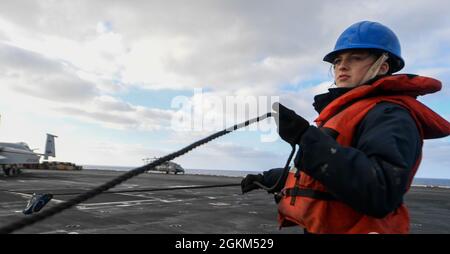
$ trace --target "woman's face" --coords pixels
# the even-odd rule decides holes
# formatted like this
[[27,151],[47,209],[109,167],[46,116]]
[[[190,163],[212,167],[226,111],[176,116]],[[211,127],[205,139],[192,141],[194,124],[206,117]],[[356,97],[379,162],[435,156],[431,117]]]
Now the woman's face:
[[335,77],[335,82],[337,87],[354,87],[359,85],[369,69],[376,60],[376,56],[366,51],[356,50],[351,50],[340,54],[334,59],[333,64],[334,71]]

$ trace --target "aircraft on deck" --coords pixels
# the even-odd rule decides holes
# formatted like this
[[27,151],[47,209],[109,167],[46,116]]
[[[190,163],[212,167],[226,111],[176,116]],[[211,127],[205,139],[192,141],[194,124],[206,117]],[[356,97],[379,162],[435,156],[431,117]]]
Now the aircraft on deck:
[[[164,162],[164,163],[160,165],[155,167],[154,169],[150,169],[148,172],[153,171],[157,171],[164,172],[167,174],[172,173],[176,174],[180,173],[184,174],[185,172],[184,168],[182,167],[178,164],[174,162],[170,161],[166,162]],[[144,158],[143,160],[145,164],[147,164],[157,159],[158,158],[149,159],[151,158]]]
[[47,134],[47,137],[45,149],[45,154],[35,153],[27,144],[23,142],[13,143],[0,143],[0,168],[2,168],[5,175],[10,176],[16,175],[20,173],[22,168],[28,166],[35,165],[39,164],[40,157],[43,156],[46,161],[49,156],[55,157],[55,143],[54,138],[58,136]]

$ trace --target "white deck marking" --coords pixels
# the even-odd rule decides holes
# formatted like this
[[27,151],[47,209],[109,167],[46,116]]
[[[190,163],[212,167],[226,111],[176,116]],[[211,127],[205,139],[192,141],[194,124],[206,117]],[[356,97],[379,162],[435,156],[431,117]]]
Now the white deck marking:
[[163,203],[173,203],[185,201],[190,201],[195,199],[178,199],[170,200],[157,198],[153,198],[151,199],[142,200],[120,201],[108,202],[92,203],[84,204],[76,206],[78,209],[83,210],[89,210],[102,208],[109,207],[116,207],[133,206],[149,204],[160,202]]
[[[9,191],[9,193],[15,194],[23,197],[27,199],[30,199],[33,195],[31,194],[23,193],[15,191],[13,192],[14,191]],[[50,201],[50,202],[61,203],[66,201],[62,200],[61,200],[53,198]]]

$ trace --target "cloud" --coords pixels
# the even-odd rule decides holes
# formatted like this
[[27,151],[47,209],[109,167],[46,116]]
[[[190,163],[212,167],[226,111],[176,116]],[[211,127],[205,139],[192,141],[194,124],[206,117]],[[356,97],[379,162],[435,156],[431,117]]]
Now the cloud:
[[[67,117],[74,117],[86,121],[99,123],[108,128],[151,130],[163,128],[170,120],[171,112],[137,106],[119,100],[109,95],[101,95],[95,84],[78,77],[76,68],[60,60],[48,58],[38,53],[5,44],[0,42],[0,66],[1,80],[10,91],[20,95],[30,96],[47,101],[39,103],[43,110],[53,109]],[[35,109],[36,104],[29,109]],[[30,98],[25,100],[31,102]]]
[[238,170],[261,171],[259,172],[265,171],[271,168],[282,167],[287,159],[288,154],[270,152],[233,144],[211,142],[211,143],[193,150],[187,154],[174,160],[178,162],[184,167],[188,168],[207,169]]
[[[315,5],[294,3],[294,6],[259,1],[259,7],[253,10],[253,6],[236,2],[202,1],[187,4],[181,0],[169,3],[156,1],[133,4],[117,1],[107,5],[82,1],[75,4],[69,1],[56,3],[50,6],[44,3],[31,6],[35,11],[28,20],[24,20],[28,13],[21,13],[22,5],[13,3],[5,7],[4,11],[17,11],[18,15],[5,15],[18,27],[9,31],[12,40],[17,40],[17,29],[27,30],[38,37],[33,46],[36,51],[54,56],[61,57],[84,70],[106,72],[110,75],[117,75],[126,83],[131,83],[154,89],[208,86],[220,90],[257,84],[263,87],[270,87],[276,84],[293,81],[312,72],[311,62],[320,63],[320,58],[310,57],[313,38],[299,40],[297,35],[313,33],[314,27],[297,21],[308,17],[312,23],[316,19],[310,11]],[[267,19],[266,13],[273,10],[282,15],[277,19]],[[30,45],[23,40],[31,41],[36,38],[23,38],[27,33],[23,30],[21,43]],[[76,15],[69,10],[73,8],[79,11]],[[50,17],[61,22],[51,22]]]
[[[215,90],[225,90],[236,89],[248,86],[257,86],[269,89],[279,84],[293,82],[301,77],[308,77],[314,72],[314,68],[321,64],[320,57],[313,57],[316,51],[312,45],[315,39],[300,36],[304,34],[311,34],[315,28],[307,24],[303,23],[299,20],[307,17],[312,22],[317,19],[309,12],[309,4],[289,6],[265,2],[259,2],[258,7],[251,11],[249,5],[235,2],[224,2],[213,1],[191,4],[181,4],[174,6],[156,5],[151,8],[150,14],[145,15],[139,15],[143,10],[134,10],[139,23],[151,24],[148,29],[153,32],[140,36],[135,45],[131,45],[131,53],[127,56],[131,62],[136,58],[131,55],[145,55],[144,59],[139,60],[142,71],[138,72],[139,68],[128,65],[123,69],[127,80],[136,82],[143,77],[148,77],[148,82],[143,85],[157,88],[162,85],[171,86],[209,87]],[[288,17],[284,18],[267,19],[266,13],[270,11],[275,11]],[[176,15],[176,19],[169,19],[159,16],[167,8]],[[148,45],[147,51],[140,50],[142,44]],[[201,11],[203,15],[195,15]],[[143,68],[147,68],[146,76]],[[158,28],[164,27],[164,31]],[[159,27],[161,23],[165,24]]]
[[[434,8],[438,6],[446,7],[448,3],[436,0],[431,2],[415,1],[408,2],[408,12],[400,11],[405,3],[388,1],[367,2],[341,1],[337,4],[333,1],[310,2],[284,1],[254,1],[199,1],[192,3],[181,1],[136,1],[132,3],[120,1],[95,1],[62,1],[50,4],[44,2],[31,5],[32,12],[23,10],[23,3],[10,2],[4,6],[5,17],[16,25],[31,32],[38,38],[35,43],[44,42],[52,47],[39,46],[40,50],[63,58],[76,66],[110,81],[119,80],[121,85],[136,85],[153,89],[186,89],[196,87],[206,87],[220,91],[236,90],[247,86],[258,86],[270,90],[286,84],[297,84],[314,76],[324,74],[321,70],[325,65],[321,59],[331,49],[338,35],[349,25],[359,20],[366,19],[381,21],[392,27],[404,40],[403,47],[408,58],[412,55],[428,54],[415,59],[411,58],[410,64],[428,59],[439,53],[431,50],[437,47],[427,47],[436,43],[428,35],[438,35],[445,30],[445,8]],[[423,37],[417,38],[416,29],[421,29]],[[9,37],[14,40],[15,33],[10,32]],[[430,14],[437,19],[429,19]],[[108,89],[114,89],[112,84]]]
[[99,110],[100,111],[111,111],[128,112],[133,110],[132,104],[131,106],[130,103],[129,103],[121,101],[113,97],[105,95],[103,95],[95,98],[95,102],[94,102]]
[[82,102],[93,98],[97,92],[94,84],[85,81],[79,78],[70,67],[57,60],[46,58],[40,54],[5,44],[0,43],[0,72],[5,85],[17,91],[27,95],[53,101],[63,101]]
[[95,121],[95,122],[115,124],[121,124],[118,126],[136,126],[138,122],[136,120],[129,117],[111,113],[103,112],[91,112],[84,110],[75,108],[71,108],[67,107],[65,108],[59,108],[58,110],[69,115],[73,116],[77,116]]
[[[169,110],[150,109],[138,106],[132,106],[118,101],[112,102],[106,102],[104,105],[102,101],[96,101],[88,107],[80,108],[65,106],[59,107],[54,109],[67,117],[68,116],[79,119],[86,122],[96,123],[106,128],[109,128],[121,130],[133,130],[148,131],[159,130],[168,128],[173,112]],[[109,108],[111,110],[104,110]]]

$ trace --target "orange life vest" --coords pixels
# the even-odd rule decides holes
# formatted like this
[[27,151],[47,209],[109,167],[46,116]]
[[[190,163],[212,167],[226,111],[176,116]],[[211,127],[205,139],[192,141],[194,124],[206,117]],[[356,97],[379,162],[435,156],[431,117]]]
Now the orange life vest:
[[[333,129],[339,134],[336,140],[342,147],[351,146],[355,131],[358,125],[375,105],[381,102],[391,102],[402,106],[408,110],[416,123],[422,140],[443,137],[450,135],[450,123],[414,98],[420,95],[431,93],[441,90],[441,83],[437,80],[425,77],[404,74],[389,76],[381,79],[370,85],[363,85],[355,88],[333,101],[323,110],[315,121],[318,127],[324,127]],[[383,233],[409,233],[409,215],[406,206],[402,205],[382,219],[375,218],[358,212],[339,200],[328,198],[333,196],[328,192],[326,187],[302,171],[299,178],[295,176],[296,170],[294,166],[289,173],[283,193],[295,190],[297,194],[283,196],[278,207],[278,219],[281,227],[285,226],[300,225],[312,233],[368,233],[372,232]],[[421,154],[412,169],[408,189],[419,166],[421,159]]]

